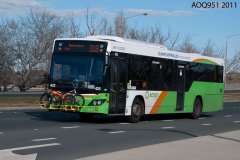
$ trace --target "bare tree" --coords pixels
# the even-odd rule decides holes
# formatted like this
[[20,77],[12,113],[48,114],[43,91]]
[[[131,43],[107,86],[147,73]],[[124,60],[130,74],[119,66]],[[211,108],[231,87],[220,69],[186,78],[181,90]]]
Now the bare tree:
[[53,15],[47,12],[36,13],[31,11],[26,17],[22,17],[17,21],[18,25],[16,29],[17,35],[15,35],[14,46],[14,52],[16,56],[15,65],[18,77],[17,84],[21,91],[23,91],[27,88],[32,86],[31,75],[37,70],[48,70],[50,64],[50,60],[53,41],[56,37],[60,36],[64,31],[64,22],[60,18]]
[[6,91],[7,91],[7,85],[11,84],[13,80],[14,72],[14,62],[13,64],[14,58],[15,58],[11,52],[12,52],[12,43],[13,37],[16,33],[14,31],[15,25],[16,25],[14,21],[4,20],[3,19],[0,23],[0,64],[0,92],[1,90],[1,86],[3,86],[3,90]]
[[100,19],[100,23],[98,24],[100,24],[97,30],[97,33],[103,35],[114,35],[113,28],[113,27],[109,20],[105,18],[101,18],[103,19]]
[[95,13],[90,13],[88,8],[87,7],[86,14],[86,20],[87,30],[87,34],[85,35],[93,35],[100,34],[104,34],[108,33],[109,29],[108,23],[107,19],[101,17],[94,14]]
[[173,37],[169,39],[169,49],[171,50],[175,49],[176,46],[179,41],[180,37],[180,33],[177,33],[176,36]]
[[90,15],[89,13],[89,9],[87,7],[86,16],[86,24],[88,29],[88,33],[91,35],[94,35],[96,31],[96,27],[94,22],[95,20],[95,16],[94,15]]
[[183,52],[190,53],[198,53],[199,52],[195,46],[192,42],[191,38],[187,37],[186,37],[182,43],[183,44],[180,44],[179,50]]
[[80,30],[80,24],[77,24],[75,19],[72,17],[68,20],[68,24],[66,24],[70,27],[68,28],[69,34],[69,36],[73,38],[76,38],[81,37],[82,34]]
[[203,49],[202,54],[208,56],[214,56],[214,54],[216,55],[216,53],[213,52],[216,51],[214,49],[214,45],[212,41],[210,40],[209,39]]
[[115,22],[114,20],[115,26],[115,31],[116,35],[120,37],[124,37],[125,34],[127,30],[126,19],[124,16],[124,14],[125,13],[121,12],[115,17]]
[[164,35],[159,26],[154,26],[156,27],[151,27],[150,30],[150,37],[149,42],[162,44],[163,46],[166,42],[167,41],[168,41],[170,37],[170,32],[168,31],[167,35]]
[[111,24],[109,25],[108,26],[106,31],[106,35],[114,35],[114,30]]
[[133,28],[129,28],[127,34],[127,38],[138,40],[144,41],[148,42],[149,40],[149,32],[143,29],[141,30],[139,30],[134,27]]
[[225,67],[226,71],[227,74],[231,72],[240,72],[240,51],[239,51],[228,61],[227,62],[226,66],[225,64],[226,68]]
[[177,33],[175,36],[169,29],[166,35],[160,30],[159,26],[155,26],[150,28],[144,29],[140,29],[142,30],[135,29],[138,27],[133,27],[129,28],[127,34],[127,38],[139,40],[148,42],[153,43],[164,45],[170,49],[175,49],[180,39],[180,33]]

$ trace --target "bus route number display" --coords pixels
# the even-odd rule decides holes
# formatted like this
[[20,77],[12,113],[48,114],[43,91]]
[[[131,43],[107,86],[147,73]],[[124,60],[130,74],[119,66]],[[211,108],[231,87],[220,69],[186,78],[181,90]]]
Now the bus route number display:
[[106,50],[106,44],[103,42],[95,42],[79,41],[56,41],[55,44],[54,51],[61,52],[65,52],[65,53],[69,52],[88,53],[104,53]]

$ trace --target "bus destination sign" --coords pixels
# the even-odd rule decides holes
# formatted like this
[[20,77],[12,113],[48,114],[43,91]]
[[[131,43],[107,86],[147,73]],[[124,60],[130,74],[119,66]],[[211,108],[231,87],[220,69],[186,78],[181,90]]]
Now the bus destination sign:
[[67,40],[59,40],[55,42],[54,51],[54,52],[69,53],[67,52],[76,53],[94,53],[98,54],[105,53],[107,45],[107,43],[105,42],[87,41],[81,41],[77,40],[73,41]]

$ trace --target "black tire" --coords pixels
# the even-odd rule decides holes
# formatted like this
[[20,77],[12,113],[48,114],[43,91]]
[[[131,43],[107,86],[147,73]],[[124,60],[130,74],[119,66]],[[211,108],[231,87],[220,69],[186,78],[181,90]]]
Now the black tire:
[[202,112],[202,102],[200,98],[196,98],[194,103],[192,117],[191,115],[192,119],[196,119],[199,118]]
[[131,114],[128,119],[130,121],[128,122],[135,123],[136,123],[140,121],[142,116],[144,115],[144,105],[142,101],[143,100],[137,99],[136,98],[133,102],[132,107]]

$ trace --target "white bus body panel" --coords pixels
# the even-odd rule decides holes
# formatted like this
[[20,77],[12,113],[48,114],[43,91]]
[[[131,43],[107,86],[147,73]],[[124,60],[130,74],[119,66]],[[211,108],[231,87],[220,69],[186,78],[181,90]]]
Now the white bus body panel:
[[82,38],[56,38],[54,42],[57,40],[75,40],[96,41],[101,41],[106,42],[108,43],[107,50],[108,53],[113,52],[120,52],[129,54],[133,54],[145,56],[155,57],[168,59],[172,59],[184,61],[193,62],[200,59],[206,59],[211,61],[221,66],[224,66],[224,61],[222,58],[218,58],[206,56],[196,53],[187,53],[176,51],[169,50],[164,46],[159,44],[149,43],[146,42],[123,38],[114,36],[98,35],[96,36],[90,36]]
[[142,96],[144,100],[145,104],[145,109],[144,113],[146,114],[150,114],[152,108],[155,102],[156,102],[162,91],[154,91],[138,90],[127,90],[126,106],[125,115],[131,115],[131,110],[134,99],[137,96]]

